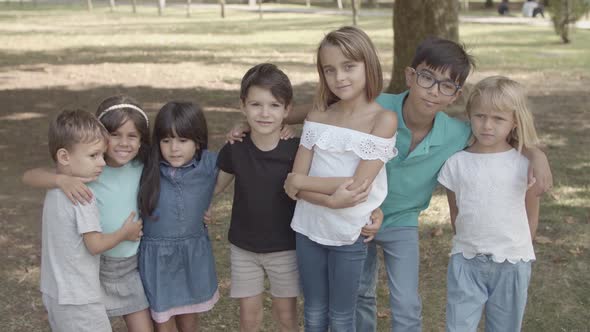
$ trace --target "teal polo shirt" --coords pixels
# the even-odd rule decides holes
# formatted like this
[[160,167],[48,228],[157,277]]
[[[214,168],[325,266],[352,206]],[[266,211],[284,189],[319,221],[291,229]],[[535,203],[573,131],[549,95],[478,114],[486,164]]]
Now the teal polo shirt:
[[383,93],[377,98],[377,102],[383,107],[397,113],[398,123],[396,146],[398,150],[398,155],[386,164],[388,184],[388,193],[381,207],[384,214],[383,227],[418,226],[418,217],[421,211],[427,208],[437,183],[437,176],[442,166],[449,157],[458,151],[464,149],[471,134],[470,126],[465,122],[450,117],[443,112],[437,113],[431,130],[418,146],[410,153],[411,131],[406,127],[402,113],[403,103],[409,91],[397,95]]

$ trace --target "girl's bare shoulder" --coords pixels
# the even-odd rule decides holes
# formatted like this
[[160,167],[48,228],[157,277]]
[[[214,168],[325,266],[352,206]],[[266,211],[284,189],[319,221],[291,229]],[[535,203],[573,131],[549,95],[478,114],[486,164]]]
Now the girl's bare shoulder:
[[396,133],[397,129],[398,122],[396,113],[389,110],[383,108],[379,105],[377,105],[375,110],[374,123],[372,133],[374,135],[386,138],[390,138]]

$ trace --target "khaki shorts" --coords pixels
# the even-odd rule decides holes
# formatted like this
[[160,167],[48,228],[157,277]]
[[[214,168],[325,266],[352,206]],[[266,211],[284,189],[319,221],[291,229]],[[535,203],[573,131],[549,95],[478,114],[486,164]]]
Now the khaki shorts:
[[43,293],[42,298],[45,307],[48,313],[48,318],[52,331],[67,332],[112,332],[110,322],[106,312],[105,306],[101,303],[95,303],[80,305],[60,305],[57,300]]
[[270,284],[270,292],[273,297],[284,298],[295,297],[299,296],[300,288],[299,275],[297,267],[296,251],[294,250],[266,253],[256,253],[245,250],[231,244],[231,284],[230,297],[235,298],[242,298],[254,296],[261,294],[264,290],[264,285],[265,271],[268,276]]

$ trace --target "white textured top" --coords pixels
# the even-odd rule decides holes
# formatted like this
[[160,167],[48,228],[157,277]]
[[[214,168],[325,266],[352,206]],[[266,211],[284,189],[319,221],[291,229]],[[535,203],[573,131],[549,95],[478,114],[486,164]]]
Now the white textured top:
[[[360,161],[379,159],[385,163],[397,155],[397,150],[395,146],[396,136],[387,139],[351,129],[315,122],[305,121],[300,145],[313,151],[313,157],[308,175],[316,177],[349,177],[353,176]],[[380,206],[387,194],[387,180],[384,166],[379,172],[373,182],[367,201],[350,208],[332,209],[310,203],[303,200],[298,199],[291,227],[297,232],[320,244],[336,246],[351,244],[355,242],[360,234],[361,228],[369,222],[371,212]]]
[[472,153],[465,151],[460,151],[447,160],[439,174],[438,180],[442,185],[455,193],[458,212],[455,224],[456,229],[451,254],[462,253],[465,258],[472,258],[478,254],[490,254],[495,262],[512,262],[536,260],[529,229],[525,203],[525,197],[527,189],[527,178],[528,160],[514,149],[499,153]]

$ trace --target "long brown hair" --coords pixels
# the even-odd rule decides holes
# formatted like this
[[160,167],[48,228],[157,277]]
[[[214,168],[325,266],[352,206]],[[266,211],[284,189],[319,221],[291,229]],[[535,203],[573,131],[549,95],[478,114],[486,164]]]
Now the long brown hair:
[[152,216],[153,212],[157,205],[160,193],[160,163],[162,159],[160,148],[160,142],[162,139],[176,136],[189,139],[195,142],[197,149],[195,158],[199,160],[203,150],[207,149],[208,143],[208,135],[207,124],[202,110],[198,105],[188,102],[169,102],[160,109],[156,117],[152,137],[152,145],[150,151],[148,162],[145,166],[141,179],[140,184],[138,200],[138,206],[143,218],[148,218]]

